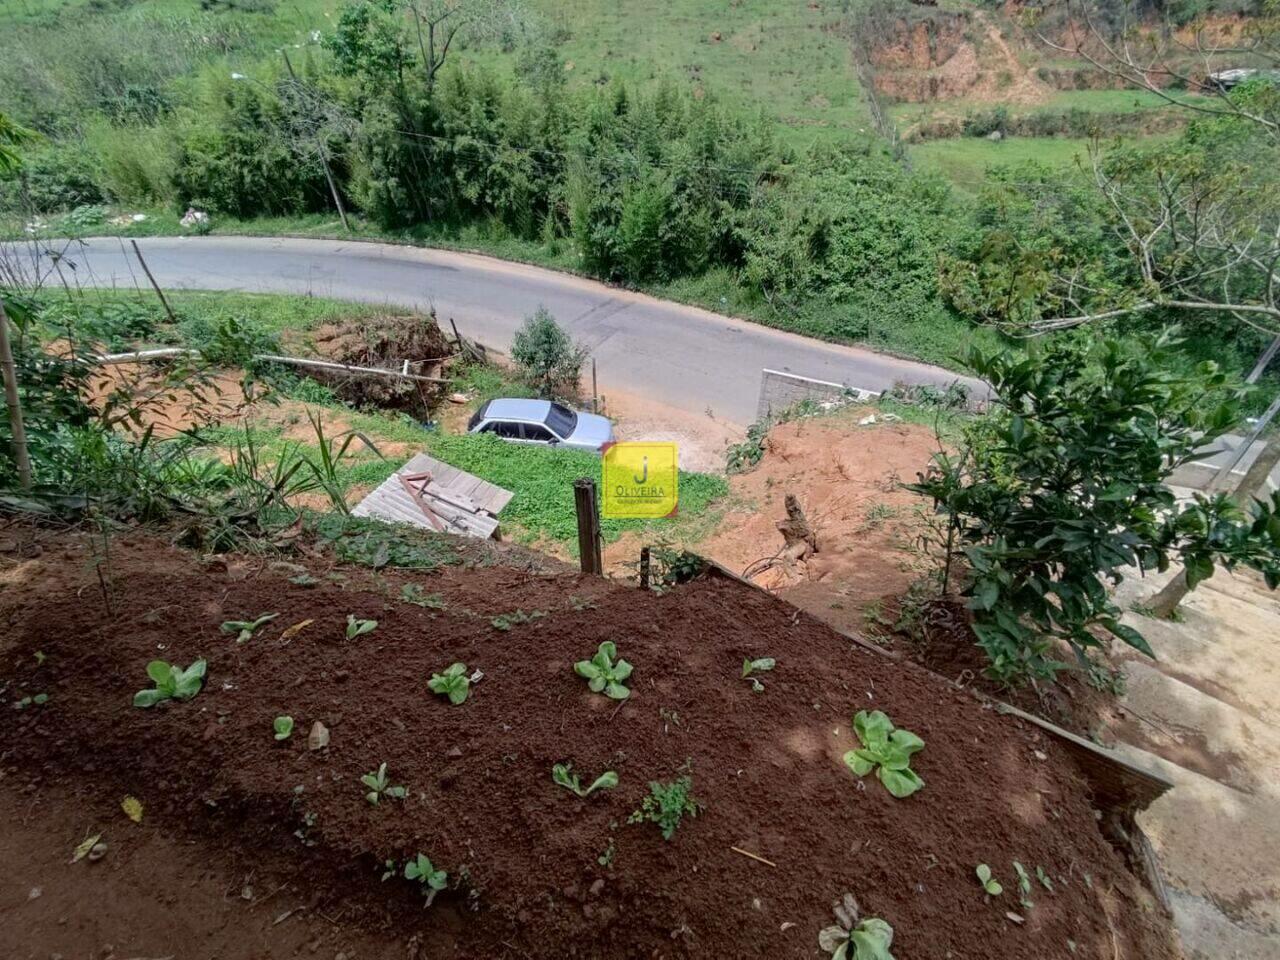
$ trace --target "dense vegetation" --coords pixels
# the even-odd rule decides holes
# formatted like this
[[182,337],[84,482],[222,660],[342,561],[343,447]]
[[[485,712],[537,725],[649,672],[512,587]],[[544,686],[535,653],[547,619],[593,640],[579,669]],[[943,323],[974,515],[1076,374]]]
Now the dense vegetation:
[[[89,10],[64,18],[56,45],[38,15],[9,32],[0,55],[0,109],[46,137],[0,185],[0,204],[21,222],[62,210],[52,229],[85,232],[104,228],[105,204],[208,210],[215,220],[300,216],[334,210],[335,197],[381,232],[443,240],[469,231],[524,256],[743,312],[810,335],[874,345],[946,363],[965,342],[996,343],[988,326],[1008,320],[1009,306],[1038,316],[1061,306],[1044,274],[1087,260],[1089,276],[1116,290],[1139,282],[1112,212],[1082,173],[1028,163],[994,170],[982,186],[959,192],[937,175],[908,169],[871,136],[823,137],[801,147],[770,116],[745,109],[732,93],[662,75],[646,82],[567,83],[566,37],[526,8],[509,2],[470,3],[453,52],[444,53],[445,20],[430,44],[419,39],[445,4],[406,6],[392,0],[355,0],[342,6],[285,59],[265,45],[301,25],[239,8],[178,15],[146,7],[111,17]],[[1214,333],[1212,348],[1229,369],[1245,369],[1267,340],[1264,332],[1207,313],[1197,322]],[[1127,325],[1158,330],[1170,317],[1161,311],[1128,319]],[[1178,148],[1203,149],[1188,132]],[[255,40],[254,26],[274,25]]]

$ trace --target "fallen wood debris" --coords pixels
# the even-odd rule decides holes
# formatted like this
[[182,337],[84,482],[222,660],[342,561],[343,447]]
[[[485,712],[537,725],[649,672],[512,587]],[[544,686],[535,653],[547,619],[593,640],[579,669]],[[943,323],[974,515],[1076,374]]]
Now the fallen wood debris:
[[[411,361],[404,361],[404,370],[394,370],[372,367],[361,367],[334,361],[269,354],[254,354],[252,360],[308,368],[340,372],[358,376],[365,375],[434,383],[449,383],[451,378],[428,376],[406,372]],[[103,366],[135,363],[199,355],[200,351],[192,348],[160,348],[155,349],[114,354],[104,354],[93,357],[90,362]]]

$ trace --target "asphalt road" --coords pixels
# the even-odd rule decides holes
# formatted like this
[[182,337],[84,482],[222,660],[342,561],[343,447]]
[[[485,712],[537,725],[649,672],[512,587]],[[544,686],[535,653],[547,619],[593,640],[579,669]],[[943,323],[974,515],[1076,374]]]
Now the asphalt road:
[[[601,394],[616,389],[697,414],[708,412],[744,427],[754,419],[763,367],[876,391],[884,390],[898,380],[946,385],[958,376],[944,369],[852,347],[833,345],[558,272],[478,255],[365,242],[274,238],[190,237],[139,239],[140,248],[161,287],[304,294],[421,309],[434,306],[442,324],[453,318],[464,335],[505,352],[522,319],[543,305],[576,337],[588,346],[597,361]],[[125,244],[115,238],[96,238],[66,249],[79,283],[102,286],[145,286],[146,280]],[[974,389],[984,389],[978,381],[966,380]]]

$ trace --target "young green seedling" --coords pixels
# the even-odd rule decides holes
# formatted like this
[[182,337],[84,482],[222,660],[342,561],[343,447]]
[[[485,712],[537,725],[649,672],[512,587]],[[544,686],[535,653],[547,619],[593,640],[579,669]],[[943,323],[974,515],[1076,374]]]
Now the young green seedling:
[[347,618],[346,639],[351,640],[374,630],[378,625],[378,621],[370,619],[357,619],[353,614],[349,614]]
[[1035,869],[1036,876],[1039,881],[1046,890],[1052,892],[1053,888],[1051,880],[1042,866],[1037,866]]
[[616,645],[611,641],[604,641],[599,645],[596,655],[590,660],[577,661],[574,666],[575,672],[580,676],[588,680],[589,690],[598,693],[603,692],[612,699],[623,700],[630,696],[630,690],[623,684],[632,673],[632,665],[624,659],[614,660],[616,653]]
[[201,689],[207,666],[205,659],[198,659],[185,669],[158,660],[149,662],[145,671],[155,684],[155,688],[142,690],[136,693],[133,702],[134,706],[147,708],[165,700],[173,699],[184,701],[192,699]]
[[862,710],[854,717],[854,729],[863,747],[845,753],[843,760],[857,776],[861,777],[875,770],[880,781],[893,796],[900,799],[907,797],[924,787],[924,782],[909,766],[911,756],[925,746],[924,741],[909,731],[895,728],[887,716],[879,710],[869,712]]
[[41,706],[48,702],[50,696],[46,693],[40,693],[33,696],[27,696],[15,701],[13,705],[14,709],[22,710],[32,705]]
[[852,894],[846,893],[841,901],[836,901],[833,908],[838,924],[823,929],[818,936],[820,949],[830,952],[833,960],[895,960],[889,951],[894,935],[893,927],[880,918],[861,919],[858,905]]
[[1001,884],[994,879],[991,869],[986,863],[977,865],[975,872],[985,891],[990,896],[1000,896],[1003,892],[1003,888]]
[[518,609],[512,613],[499,615],[491,618],[491,625],[501,631],[509,631],[512,626],[529,622],[546,615],[544,611],[535,610],[527,614],[522,609]]
[[223,622],[220,628],[223,633],[237,633],[236,643],[243,643],[251,639],[255,632],[262,626],[278,617],[278,613],[262,614],[254,621],[241,621],[231,620]]
[[772,658],[761,658],[753,660],[748,658],[744,658],[741,677],[745,679],[750,678],[753,692],[764,692],[764,685],[757,677],[751,677],[752,673],[771,671],[776,664],[776,660]]
[[425,906],[430,906],[438,892],[444,889],[447,883],[447,872],[435,869],[431,861],[424,855],[419,852],[414,859],[407,862],[404,869],[404,875],[406,879],[418,881],[421,885],[426,899]]
[[387,771],[387,765],[384,761],[376,771],[363,775],[360,779],[362,784],[370,789],[365,795],[366,800],[376,806],[384,795],[394,799],[403,799],[408,795],[405,787],[401,785],[390,785]]
[[275,740],[280,741],[288,739],[292,734],[294,727],[294,721],[292,717],[287,715],[282,715],[275,718],[273,722],[274,734]]
[[446,603],[439,594],[424,594],[422,585],[409,583],[402,586],[400,597],[401,601],[431,609],[440,610],[446,608]]
[[1034,905],[1029,899],[1029,895],[1032,889],[1030,877],[1028,873],[1020,862],[1016,861],[1011,861],[1018,879],[1019,899],[1020,905],[1027,909],[1032,909]]
[[640,807],[629,816],[628,823],[653,822],[659,826],[665,840],[670,840],[685,814],[695,818],[702,804],[691,796],[692,778],[686,775],[666,785],[655,781],[649,783],[650,795],[643,799]]
[[606,771],[585,789],[582,788],[579,774],[572,772],[572,764],[554,764],[552,774],[553,781],[558,785],[570,790],[581,798],[585,798],[597,789],[605,790],[615,788],[619,782],[617,774],[613,770]]
[[461,704],[467,699],[470,683],[465,664],[456,661],[442,674],[433,674],[428,683],[430,690],[439,695],[447,696],[450,702],[455,705]]

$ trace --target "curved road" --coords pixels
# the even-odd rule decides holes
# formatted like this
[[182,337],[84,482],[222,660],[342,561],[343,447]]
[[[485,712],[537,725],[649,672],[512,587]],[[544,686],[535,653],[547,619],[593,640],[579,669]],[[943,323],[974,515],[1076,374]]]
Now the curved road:
[[[442,323],[453,317],[463,334],[504,352],[523,318],[543,305],[590,350],[598,363],[601,392],[607,395],[611,387],[696,414],[708,412],[743,427],[754,420],[762,367],[876,391],[884,390],[898,380],[946,385],[958,376],[938,367],[818,341],[559,272],[478,255],[369,242],[247,237],[141,238],[137,242],[161,287],[305,294],[422,309],[434,306]],[[98,238],[67,246],[65,256],[80,283],[98,286],[146,286],[145,278],[121,239]],[[980,382],[959,378],[982,391]]]

